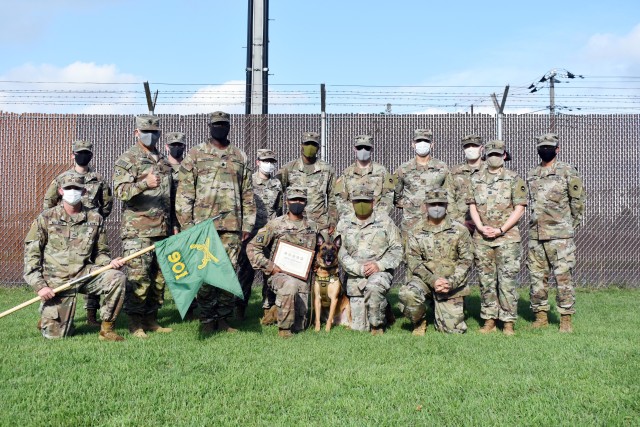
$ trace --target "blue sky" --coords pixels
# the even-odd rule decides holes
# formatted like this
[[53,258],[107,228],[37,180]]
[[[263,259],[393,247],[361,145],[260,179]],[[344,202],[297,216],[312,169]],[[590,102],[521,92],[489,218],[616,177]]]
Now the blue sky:
[[[548,104],[548,89],[529,97],[526,87],[552,68],[567,69],[586,78],[556,85],[558,96],[570,93],[573,97],[557,101],[570,107],[582,105],[585,111],[599,106],[609,112],[638,113],[640,102],[640,1],[577,2],[440,2],[404,0],[393,2],[353,0],[270,0],[270,80],[272,93],[270,112],[318,112],[318,85],[327,83],[329,112],[380,112],[389,101],[393,112],[442,112],[465,111],[472,102],[480,112],[494,111],[488,95],[512,84],[506,112],[538,111]],[[4,20],[0,33],[0,110],[20,112],[144,112],[142,82],[147,81],[160,92],[157,113],[204,112],[216,108],[243,113],[246,49],[247,2],[243,0],[123,1],[50,0],[0,1]],[[38,91],[46,91],[48,102],[38,104]],[[71,95],[63,90],[103,91]],[[122,83],[98,86],[81,82]],[[11,83],[16,82],[58,82],[53,84]],[[58,98],[63,105],[53,105]]]

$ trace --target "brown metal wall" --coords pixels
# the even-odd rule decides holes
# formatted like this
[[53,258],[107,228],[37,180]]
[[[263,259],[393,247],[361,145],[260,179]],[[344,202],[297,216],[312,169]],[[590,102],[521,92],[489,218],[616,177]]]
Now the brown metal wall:
[[[579,251],[576,275],[578,284],[596,286],[619,285],[640,286],[640,222],[638,217],[639,175],[638,149],[640,130],[640,115],[584,115],[580,116],[559,116],[556,125],[561,141],[560,159],[575,165],[584,177],[588,195],[586,219],[577,237]],[[84,138],[94,142],[95,150],[93,165],[110,181],[115,159],[133,143],[134,117],[129,115],[56,115],[0,113],[0,225],[0,284],[21,283],[23,240],[30,224],[40,211],[45,188],[57,174],[72,166],[70,143],[73,139]],[[435,140],[434,155],[451,165],[463,162],[459,140],[466,134],[477,133],[488,139],[496,137],[496,122],[494,116],[461,114],[433,115],[372,115],[344,114],[327,116],[327,159],[339,173],[353,161],[352,143],[354,136],[365,133],[373,134],[376,142],[374,158],[392,170],[413,156],[410,141],[415,128],[433,128]],[[303,131],[320,131],[320,115],[278,115],[256,116],[233,115],[231,139],[245,150],[253,163],[257,148],[266,147],[273,148],[283,163],[298,157],[300,136]],[[549,117],[544,115],[507,115],[504,119],[504,136],[514,160],[507,165],[522,176],[538,162],[533,137],[548,130]],[[206,115],[160,115],[164,132],[179,131],[187,133],[190,147],[207,138]],[[110,243],[116,255],[121,249],[118,233],[121,206],[117,203],[107,223]],[[519,279],[525,285],[527,278],[524,262]],[[522,229],[526,237],[526,225]]]

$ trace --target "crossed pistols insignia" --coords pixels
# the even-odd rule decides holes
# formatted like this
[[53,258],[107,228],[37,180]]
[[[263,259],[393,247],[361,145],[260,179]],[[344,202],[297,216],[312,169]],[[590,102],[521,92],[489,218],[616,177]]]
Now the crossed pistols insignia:
[[209,249],[210,243],[210,239],[211,238],[207,237],[204,244],[191,244],[189,249],[195,249],[203,252],[203,256],[202,263],[198,267],[199,271],[200,270],[204,269],[210,260],[215,263],[219,263],[219,259],[214,256]]

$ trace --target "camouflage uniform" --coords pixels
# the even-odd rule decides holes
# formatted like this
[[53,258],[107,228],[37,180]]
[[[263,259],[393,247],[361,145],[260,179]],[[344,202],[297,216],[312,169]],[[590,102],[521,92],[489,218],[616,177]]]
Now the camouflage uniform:
[[[165,238],[170,234],[170,206],[171,168],[164,156],[159,153],[152,154],[138,142],[116,160],[114,171],[114,184],[116,196],[122,201],[121,237],[123,242],[123,255],[128,256]],[[128,315],[143,316],[155,314],[163,303],[165,282],[157,261],[155,253],[152,251],[133,259],[127,263],[127,291],[125,301],[125,310]],[[143,130],[157,130],[159,118],[151,116],[137,116],[135,128]],[[150,189],[145,179],[151,172],[160,178],[160,186]]]
[[[351,303],[352,323],[351,328],[357,330],[368,330],[369,326],[373,328],[381,328],[385,326],[385,314],[388,303],[386,297],[391,286],[393,271],[401,263],[403,254],[402,238],[399,230],[387,214],[381,211],[374,211],[367,220],[359,220],[356,216],[352,206],[351,213],[343,217],[337,225],[337,235],[342,236],[342,245],[338,254],[340,264],[347,275],[346,289]],[[373,192],[366,188],[362,190],[357,190],[349,197],[354,201],[371,201],[375,197]],[[369,261],[375,261],[381,271],[365,277],[362,266]]]
[[[65,210],[63,205],[58,205],[41,213],[33,223],[25,240],[24,280],[37,292],[45,287],[56,288],[110,263],[111,259],[102,216],[96,211],[83,207],[82,211],[69,215]],[[126,276],[118,270],[109,270],[80,284],[77,288],[57,293],[55,297],[42,303],[40,307],[41,320],[40,325],[42,335],[46,338],[61,338],[73,333],[73,319],[75,311],[75,297],[77,292],[105,297],[100,313],[102,320],[106,322],[115,321],[124,300]],[[82,177],[69,176],[60,181],[61,187],[73,181],[81,186],[83,181]]]
[[[390,215],[393,208],[393,194],[396,184],[396,180],[395,175],[390,174],[384,166],[376,162],[372,161],[365,168],[361,168],[356,161],[345,169],[343,173],[337,180],[335,186],[335,197],[338,213],[341,218],[349,214],[353,211],[349,195],[355,188],[365,187],[374,193],[374,209]],[[367,135],[356,136],[355,147],[364,146],[373,147],[372,137]]]
[[[518,297],[516,277],[520,269],[521,255],[521,237],[517,224],[500,236],[491,240],[478,232],[474,234],[475,260],[479,276],[481,296],[481,319],[498,319],[504,322],[514,322],[517,318],[517,307]],[[472,185],[467,203],[475,205],[482,224],[495,228],[502,228],[517,205],[527,206],[527,193],[524,181],[514,172],[503,167],[498,173],[494,174],[487,167],[471,176]],[[500,141],[490,141],[486,147],[487,154],[495,153],[504,154],[504,143]]]
[[[181,164],[176,202],[176,211],[179,222],[183,230],[217,215],[221,215],[214,224],[231,262],[236,267],[241,246],[242,232],[250,232],[253,228],[256,215],[253,192],[251,186],[251,170],[247,164],[247,156],[242,150],[230,144],[224,149],[217,149],[211,139],[191,149]],[[234,295],[213,286],[202,286],[198,294],[198,304],[200,308],[200,319],[202,324],[212,323],[233,315]],[[222,112],[215,112],[210,114],[209,120],[210,124],[218,122],[229,122],[229,114]]]
[[[290,186],[302,187],[308,189],[308,199],[304,214],[319,226],[321,230],[337,225],[337,210],[334,195],[334,189],[335,173],[333,167],[319,158],[313,164],[305,165],[301,157],[286,164],[277,172],[277,176],[280,180],[284,191]],[[318,133],[308,132],[303,135],[303,142],[313,142],[319,145],[320,137]]]
[[[403,314],[416,325],[425,320],[426,312],[425,302],[429,301],[434,303],[435,326],[439,331],[453,333],[464,333],[467,328],[464,318],[464,296],[470,295],[467,281],[468,273],[473,261],[473,244],[468,230],[461,224],[450,219],[446,216],[439,225],[430,224],[427,218],[419,222],[408,237],[407,250],[408,267],[412,272],[412,278],[400,289],[399,297]],[[435,293],[435,281],[441,277],[447,279],[452,289],[447,293]],[[446,195],[441,189],[427,193],[427,201],[447,201]]]
[[[484,162],[480,160],[478,165],[472,166],[467,162],[462,163],[455,166],[451,169],[452,183],[452,195],[455,206],[456,217],[450,217],[454,220],[469,226],[473,229],[473,225],[467,204],[467,194],[471,187],[471,175],[480,170],[484,167]],[[468,145],[482,146],[482,137],[475,135],[468,135],[463,138],[461,142],[463,148]]]
[[[247,247],[247,254],[253,267],[270,276],[268,283],[269,287],[276,295],[275,304],[278,308],[278,325],[281,330],[301,331],[306,327],[309,302],[310,286],[310,280],[302,280],[284,273],[272,274],[275,265],[268,254],[273,252],[280,241],[288,242],[315,251],[318,231],[317,225],[312,221],[305,218],[298,221],[289,219],[288,215],[284,215],[270,220],[266,224],[249,243]],[[299,187],[288,187],[287,192],[287,198],[307,198],[306,190]]]
[[[172,234],[180,233],[180,225],[177,219],[175,208],[176,195],[179,181],[179,175],[180,163],[172,164],[170,162],[172,179],[170,194],[170,200],[171,214],[170,212]],[[167,145],[176,144],[181,144],[186,145],[186,135],[181,132],[170,132],[167,136]]]
[[[575,231],[582,220],[585,208],[585,193],[581,176],[575,168],[566,163],[555,160],[549,167],[538,166],[530,170],[527,176],[531,209],[528,260],[527,264],[531,279],[530,298],[532,311],[536,312],[549,312],[548,289],[545,279],[552,270],[557,281],[557,292],[556,301],[558,310],[561,315],[570,315],[575,313],[575,293],[572,274],[575,263],[575,246],[574,239]],[[538,146],[546,145],[557,146],[558,139],[556,134],[546,134],[538,137]]]

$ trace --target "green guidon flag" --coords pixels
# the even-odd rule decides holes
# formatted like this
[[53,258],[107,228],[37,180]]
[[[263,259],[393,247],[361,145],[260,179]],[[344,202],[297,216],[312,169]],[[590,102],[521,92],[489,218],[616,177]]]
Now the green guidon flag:
[[197,293],[203,283],[225,290],[241,298],[243,294],[233,266],[227,255],[213,224],[213,220],[209,219],[196,225],[185,231],[156,243],[155,248],[157,258],[166,282],[181,316],[183,318]]

